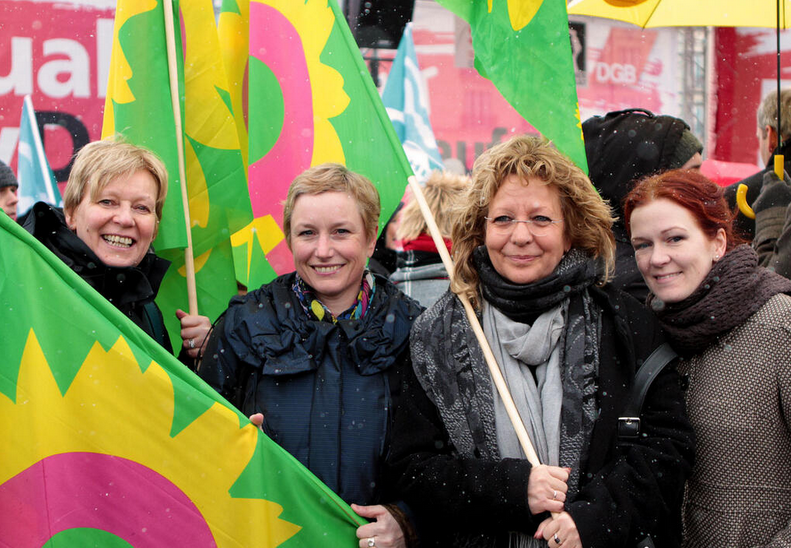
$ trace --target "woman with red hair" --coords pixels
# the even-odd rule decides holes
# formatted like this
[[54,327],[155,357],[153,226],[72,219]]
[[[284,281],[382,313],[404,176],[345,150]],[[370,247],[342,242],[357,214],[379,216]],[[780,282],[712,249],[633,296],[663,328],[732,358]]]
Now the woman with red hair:
[[641,181],[624,199],[624,216],[639,268],[651,292],[648,298],[674,348],[683,357],[677,369],[690,380],[686,395],[688,414],[697,435],[696,460],[692,476],[688,481],[684,507],[684,546],[786,546],[791,544],[791,353],[791,281],[758,265],[756,253],[732,233],[733,216],[720,188],[697,171],[675,169]]

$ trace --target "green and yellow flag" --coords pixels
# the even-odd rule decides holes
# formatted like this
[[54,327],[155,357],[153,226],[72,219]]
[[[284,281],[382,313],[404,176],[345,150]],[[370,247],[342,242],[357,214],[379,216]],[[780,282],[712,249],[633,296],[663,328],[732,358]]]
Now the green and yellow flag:
[[175,118],[171,101],[164,13],[161,1],[141,2],[130,0],[117,0],[109,75],[102,131],[102,139],[121,133],[127,141],[152,150],[163,160],[169,175],[169,188],[155,245],[158,250],[185,248],[187,243],[183,204],[181,197]]
[[[226,309],[230,298],[238,292],[230,240],[232,234],[247,225],[253,219],[247,187],[247,174],[239,139],[234,109],[227,79],[211,0],[182,0],[180,4],[184,46],[184,141],[186,157],[186,171],[194,252],[199,312],[214,320]],[[179,334],[180,325],[173,312],[178,308],[188,310],[183,252],[167,252],[162,254],[173,263],[162,285],[157,302],[162,310],[175,349],[182,343]]]
[[363,521],[319,480],[143,332],[28,233],[0,213],[0,349],[0,526],[0,545],[18,548],[92,546],[153,548],[179,546],[214,548],[356,546],[355,528]]
[[249,0],[248,111],[249,153],[249,193],[255,219],[247,229],[235,235],[232,242],[240,260],[237,264],[237,277],[250,287],[256,287],[279,274],[293,271],[293,262],[282,232],[283,202],[292,179],[307,168],[326,162],[336,162],[366,176],[378,187],[382,205],[380,227],[387,221],[402,197],[411,169],[348,26],[335,0]]
[[491,80],[506,100],[532,125],[587,173],[587,167],[576,88],[565,0],[437,0],[440,4],[452,11],[470,24],[475,55],[475,67],[481,75]]
[[[182,113],[186,179],[198,294],[199,312],[213,320],[227,307],[228,300],[237,292],[230,242],[231,235],[251,222],[252,214],[247,187],[247,174],[231,95],[225,69],[211,0],[183,0],[174,6],[176,19],[181,21],[176,33],[176,61]],[[118,0],[115,34],[127,40],[117,40],[111,57],[110,90],[123,90],[126,83],[137,83],[131,100],[121,101],[118,92],[109,93],[103,135],[121,133],[130,141],[150,148],[164,158],[176,157],[167,163],[170,184],[166,207],[176,203],[182,208],[174,122],[168,73],[163,4],[151,2],[143,9],[133,10],[140,3],[129,0]],[[164,212],[160,225],[160,238],[154,243],[158,254],[174,262],[160,289],[158,301],[175,347],[179,345],[179,324],[173,313],[176,308],[187,310],[187,296],[182,245],[173,246],[160,241],[162,233],[173,234],[186,230],[182,211],[175,212],[172,207]],[[154,101],[163,112],[161,116],[149,116],[144,106]],[[132,67],[124,71],[124,63]],[[155,141],[152,136],[163,137]]]

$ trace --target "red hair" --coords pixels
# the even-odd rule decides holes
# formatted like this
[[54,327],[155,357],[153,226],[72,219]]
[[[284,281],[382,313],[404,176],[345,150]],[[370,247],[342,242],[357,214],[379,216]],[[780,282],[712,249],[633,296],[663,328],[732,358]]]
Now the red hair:
[[639,181],[623,200],[624,221],[628,232],[631,236],[630,218],[634,209],[661,198],[672,201],[688,210],[696,220],[700,228],[709,239],[713,239],[721,228],[726,232],[726,252],[745,241],[733,231],[733,220],[739,212],[730,209],[724,195],[723,189],[696,170],[690,169],[678,169],[664,172]]

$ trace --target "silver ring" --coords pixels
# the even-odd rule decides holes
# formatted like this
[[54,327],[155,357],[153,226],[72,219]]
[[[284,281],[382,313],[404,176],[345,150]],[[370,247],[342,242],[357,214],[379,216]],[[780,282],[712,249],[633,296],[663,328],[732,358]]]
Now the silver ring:
[[367,545],[369,548],[373,548],[376,546],[376,542],[374,537],[371,537],[367,539]]
[[552,500],[557,500],[557,492],[558,491],[554,490],[553,489]]
[[557,545],[561,545],[562,543],[559,538],[557,534],[554,535],[554,540]]
[[194,339],[191,338],[187,340],[190,342],[188,342],[190,350],[195,348],[195,344]]

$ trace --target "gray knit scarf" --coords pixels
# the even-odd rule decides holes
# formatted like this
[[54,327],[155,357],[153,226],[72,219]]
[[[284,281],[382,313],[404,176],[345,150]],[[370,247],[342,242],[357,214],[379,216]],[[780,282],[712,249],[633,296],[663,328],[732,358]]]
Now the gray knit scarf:
[[[559,465],[573,469],[568,481],[568,499],[572,501],[579,489],[580,472],[587,459],[587,453],[597,412],[597,400],[596,395],[599,359],[598,353],[601,328],[600,310],[592,301],[587,290],[595,281],[597,270],[595,261],[579,250],[573,249],[565,255],[551,275],[532,284],[516,285],[501,277],[492,266],[485,248],[481,247],[474,252],[473,258],[480,277],[482,293],[486,301],[513,322],[524,322],[526,318],[553,310],[560,306],[565,310],[565,321],[558,359],[561,378],[562,396],[559,439]],[[531,422],[542,423],[542,418],[530,418]]]

